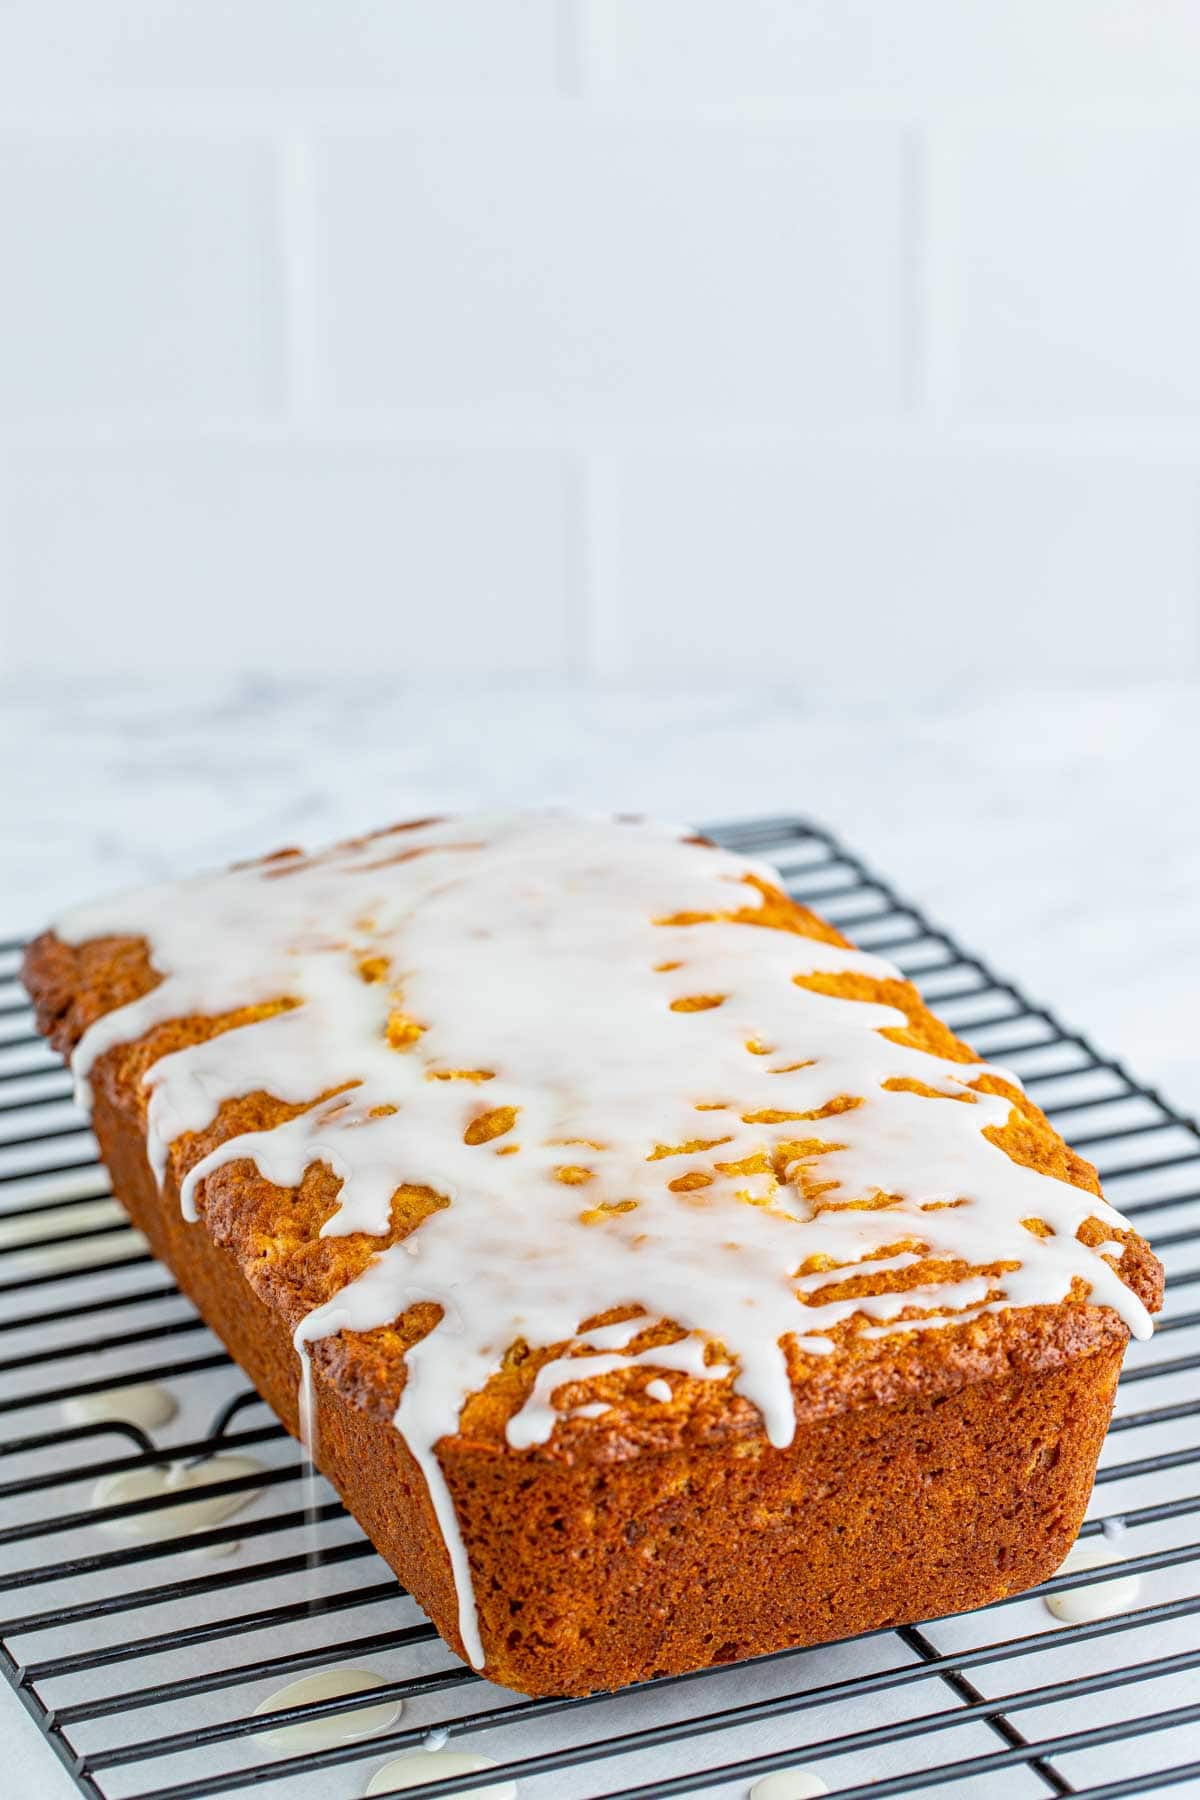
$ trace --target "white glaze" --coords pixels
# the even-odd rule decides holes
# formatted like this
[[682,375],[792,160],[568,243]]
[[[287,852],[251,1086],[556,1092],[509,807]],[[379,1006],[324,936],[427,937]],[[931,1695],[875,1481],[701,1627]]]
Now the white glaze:
[[310,1604],[317,1596],[315,1578],[319,1563],[320,1542],[318,1473],[319,1431],[310,1353],[303,1346],[300,1351],[300,1377],[298,1403],[300,1441],[306,1455],[302,1476],[302,1502],[305,1520],[306,1562],[310,1586]]
[[[312,1719],[255,1733],[255,1740],[276,1750],[292,1753],[317,1750],[363,1738],[388,1729],[402,1713],[402,1701],[393,1697],[371,1706]],[[354,1668],[336,1668],[316,1672],[295,1681],[272,1693],[254,1708],[255,1716],[269,1715],[284,1709],[361,1692],[366,1693],[385,1685],[385,1678],[372,1671]]]
[[155,1384],[143,1383],[112,1387],[101,1392],[73,1396],[62,1402],[62,1414],[66,1424],[73,1426],[112,1421],[128,1422],[148,1431],[160,1428],[174,1419],[178,1409],[177,1401],[168,1390]]
[[177,1492],[189,1496],[182,1504],[100,1522],[101,1529],[120,1536],[149,1541],[185,1536],[217,1525],[249,1504],[260,1490],[251,1489],[206,1496],[202,1490],[211,1484],[257,1473],[262,1465],[244,1455],[219,1455],[193,1467],[180,1463],[121,1471],[100,1478],[93,1491],[92,1506],[97,1508],[125,1504]]
[[[1094,1583],[1075,1589],[1066,1589],[1044,1596],[1044,1605],[1055,1618],[1067,1624],[1082,1624],[1114,1616],[1130,1610],[1139,1596],[1141,1587],[1140,1577],[1135,1573],[1107,1581]],[[1105,1541],[1085,1541],[1074,1544],[1055,1575],[1068,1575],[1111,1565],[1119,1566],[1124,1559]]]
[[[342,1329],[371,1330],[422,1299],[442,1305],[442,1321],[410,1351],[397,1424],[424,1473],[455,1572],[462,1638],[475,1665],[483,1662],[466,1554],[435,1448],[514,1340],[565,1345],[507,1429],[514,1448],[545,1442],[559,1417],[554,1396],[563,1383],[634,1367],[720,1380],[729,1370],[707,1359],[714,1339],[734,1357],[734,1387],[759,1408],[770,1443],[785,1447],[795,1423],[783,1338],[814,1355],[831,1353],[830,1328],[858,1315],[873,1336],[1064,1299],[1077,1276],[1144,1337],[1151,1321],[1105,1257],[1076,1240],[1085,1219],[1120,1229],[1122,1218],[1097,1197],[1014,1163],[983,1134],[1008,1120],[1009,1101],[973,1090],[987,1065],[942,1061],[881,1035],[906,1020],[889,1006],[822,995],[796,983],[811,973],[897,975],[882,959],[793,934],[719,920],[665,925],[666,917],[757,907],[760,895],[745,879],[774,873],[646,823],[502,815],[440,822],[300,859],[228,872],[78,910],[58,925],[69,942],[111,932],[144,934],[164,981],[145,997],[96,1021],[73,1061],[82,1097],[96,1056],[164,1020],[290,998],[294,1007],[160,1059],[148,1072],[150,1157],[161,1172],[174,1138],[210,1125],[223,1099],[261,1089],[309,1110],[272,1130],[231,1139],[197,1165],[182,1185],[185,1212],[194,1219],[205,1179],[228,1161],[251,1157],[268,1180],[290,1188],[319,1160],[342,1179],[338,1208],[321,1234],[387,1231],[392,1193],[404,1182],[430,1188],[450,1201],[299,1325],[297,1349]],[[926,1256],[1008,1270],[830,1302],[818,1296],[829,1274],[795,1276],[810,1256],[846,1275],[909,1265]],[[627,1348],[643,1324],[673,1319],[688,1335],[638,1357]],[[496,1140],[469,1144],[464,1135],[481,1113],[517,1108],[515,1128]],[[582,1319],[630,1304],[643,1308],[633,1323],[581,1333]],[[401,1049],[387,1041],[388,1015],[400,1007],[421,1032]],[[776,1152],[775,1173],[738,1173],[743,1160]],[[846,1094],[860,1100],[852,1110],[796,1123]],[[825,1147],[789,1162],[780,1147],[801,1138]],[[673,1003],[699,995],[725,997],[705,1010],[677,1010]],[[803,1189],[807,1172],[830,1186],[816,1206]],[[384,959],[386,979],[364,980],[363,959]],[[860,1210],[841,1203],[884,1194],[891,1204]],[[883,1086],[916,1079],[939,1098]],[[688,1193],[667,1186],[685,1175],[708,1183]],[[580,1186],[555,1177],[563,1166],[588,1172]],[[897,1315],[911,1307],[930,1316],[897,1327]],[[488,1071],[487,1081],[446,1078],[461,1070]],[[1052,1227],[1044,1239],[1023,1227],[1029,1217]],[[635,1206],[596,1217],[600,1202]]]
[[669,1403],[672,1398],[672,1391],[669,1384],[663,1378],[655,1378],[648,1382],[644,1390],[646,1396],[651,1399],[663,1404]]
[[773,1772],[754,1783],[749,1792],[748,1800],[814,1800],[829,1793],[828,1787],[820,1777],[805,1769],[797,1768]]
[[[393,1790],[415,1788],[454,1776],[478,1773],[497,1766],[493,1759],[482,1754],[462,1751],[422,1750],[410,1753],[387,1764],[374,1775],[365,1791],[367,1799]],[[517,1800],[517,1783],[506,1780],[458,1794],[451,1794],[446,1800]]]

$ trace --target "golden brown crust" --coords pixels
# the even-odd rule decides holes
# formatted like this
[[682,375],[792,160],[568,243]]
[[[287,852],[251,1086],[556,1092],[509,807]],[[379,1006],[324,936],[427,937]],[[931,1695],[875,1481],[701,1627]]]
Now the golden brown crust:
[[[1078,1293],[1060,1306],[1003,1311],[954,1327],[871,1340],[843,1330],[834,1357],[790,1356],[799,1430],[791,1451],[769,1449],[756,1410],[720,1382],[674,1379],[671,1404],[650,1403],[628,1371],[585,1382],[561,1402],[605,1399],[611,1408],[601,1419],[560,1419],[548,1444],[514,1453],[503,1430],[553,1346],[512,1345],[501,1370],[464,1408],[458,1434],[438,1445],[471,1554],[491,1676],[533,1692],[578,1691],[973,1604],[1044,1577],[1065,1550],[1082,1515],[1128,1332],[1117,1316]],[[288,1425],[295,1430],[293,1326],[363,1268],[381,1240],[363,1235],[320,1239],[320,1226],[336,1207],[338,1181],[324,1164],[311,1167],[296,1190],[273,1186],[246,1160],[211,1173],[197,1195],[204,1228],[185,1226],[178,1212],[178,1186],[189,1169],[220,1142],[303,1111],[259,1092],[224,1103],[211,1127],[174,1143],[161,1196],[146,1167],[144,1071],[159,1056],[276,1009],[174,1020],[104,1054],[92,1070],[96,1129],[119,1197]],[[424,1305],[377,1331],[341,1334],[313,1346],[326,1472],[450,1642],[457,1644],[453,1584],[423,1486],[390,1422],[404,1381],[404,1351],[435,1323],[438,1309]],[[67,1055],[94,1020],[158,983],[144,941],[110,937],[72,946],[48,932],[29,947],[24,972],[41,1030]],[[980,1086],[1007,1096],[1014,1110],[994,1141],[1016,1160],[1098,1194],[1098,1179],[1022,1091],[987,1077]],[[887,1003],[906,1015],[898,1040],[956,1061],[973,1057],[906,982],[824,975],[806,978],[814,989]],[[830,1532],[827,1592],[781,1595],[775,1573],[789,1555],[784,1524],[804,1502],[803,1556],[813,1557],[813,1531]],[[724,917],[845,944],[833,927],[757,880],[753,904]],[[1127,1233],[1119,1273],[1149,1308],[1161,1303],[1161,1269],[1143,1240]],[[390,1242],[402,1237],[443,1200],[412,1186],[394,1195]],[[898,1466],[912,1467],[898,1490],[915,1509],[892,1548],[881,1517]],[[849,1547],[867,1530],[894,1578],[854,1576]],[[564,1561],[546,1557],[559,1532],[554,1518],[592,1520],[585,1541]],[[620,1582],[640,1594],[644,1618],[612,1646]],[[696,1572],[723,1548],[736,1595],[706,1591]],[[943,1538],[928,1545],[927,1565],[911,1546],[938,1519]],[[646,1347],[676,1334],[660,1324],[637,1341]],[[969,1504],[973,1540],[964,1543],[960,1524]],[[538,1519],[542,1561],[526,1539]],[[909,1270],[874,1285],[908,1287]],[[1006,1430],[989,1423],[1006,1408]],[[963,1104],[931,1094],[929,1105]]]

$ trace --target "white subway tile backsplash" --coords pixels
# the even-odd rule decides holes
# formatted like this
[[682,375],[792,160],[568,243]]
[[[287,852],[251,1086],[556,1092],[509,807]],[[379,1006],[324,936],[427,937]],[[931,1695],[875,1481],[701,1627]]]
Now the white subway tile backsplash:
[[602,672],[613,678],[742,681],[814,695],[889,689],[901,710],[905,693],[995,677],[1036,683],[1063,678],[1175,672],[1196,662],[1198,562],[1194,483],[1187,472],[1033,455],[826,452],[817,454],[764,453],[627,458],[601,472],[607,489],[595,511],[607,530],[605,591],[598,596],[597,659]]
[[79,423],[101,418],[189,420],[223,414],[262,416],[279,412],[284,395],[274,169],[268,150],[258,144],[123,134],[48,136],[0,131],[0,228],[4,270],[0,280],[0,416],[5,424],[48,417]]
[[952,404],[966,415],[1058,421],[1075,418],[1200,417],[1200,232],[1196,229],[1200,122],[1193,126],[1064,125],[1060,128],[970,132],[945,140],[937,173],[939,204],[928,228],[944,237],[954,273],[945,354]]
[[413,96],[552,92],[557,77],[557,0],[345,0],[124,0],[5,0],[0,9],[0,96],[53,99],[64,94],[114,95],[173,90],[230,92],[254,87],[268,94],[306,94],[315,100],[329,90],[359,89]]
[[634,423],[642,419],[807,421],[810,417],[895,415],[903,408],[907,379],[904,139],[888,127],[721,127],[576,118],[546,124],[449,126],[331,142],[318,178],[318,307],[327,404],[337,409],[464,409],[491,418]]
[[1200,154],[1200,6],[1193,0],[904,0],[209,0],[0,0],[0,665],[154,667],[170,649],[162,614],[200,623],[196,666],[361,667],[643,678],[904,683],[917,692],[966,678],[1174,672],[1200,665],[1200,236],[1192,225]]
[[320,673],[387,671],[410,682],[434,671],[473,675],[566,672],[568,650],[566,595],[568,472],[555,456],[240,449],[217,446],[151,453],[11,456],[0,463],[0,584],[10,600],[7,666],[106,672],[174,669],[183,675],[232,667]]
[[1107,100],[1194,101],[1200,62],[1200,11],[1191,0],[1053,0],[939,0],[723,0],[585,0],[588,43],[597,87],[629,96],[735,98],[761,96],[971,105],[987,99],[1016,105]]

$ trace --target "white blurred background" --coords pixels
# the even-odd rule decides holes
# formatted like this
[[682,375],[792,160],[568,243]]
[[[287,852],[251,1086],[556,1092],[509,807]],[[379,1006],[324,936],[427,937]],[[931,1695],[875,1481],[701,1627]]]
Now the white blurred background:
[[0,17],[0,666],[11,672],[272,671],[760,686],[813,695],[940,694],[999,680],[1029,685],[1180,677],[1197,666],[1200,577],[1200,6],[1184,0],[398,0],[1,0]]

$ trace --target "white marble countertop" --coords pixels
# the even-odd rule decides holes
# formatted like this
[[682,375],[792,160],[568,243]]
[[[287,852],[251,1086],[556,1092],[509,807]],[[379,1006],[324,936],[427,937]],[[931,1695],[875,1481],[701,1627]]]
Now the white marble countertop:
[[[974,697],[833,709],[780,693],[665,694],[507,689],[499,693],[407,691],[397,682],[288,686],[245,677],[181,702],[177,677],[132,685],[0,686],[0,745],[7,776],[0,794],[0,937],[39,929],[65,904],[107,888],[171,876],[294,841],[314,843],[409,815],[496,803],[565,803],[593,809],[640,810],[698,822],[794,811],[826,823],[962,937],[1185,1109],[1200,1109],[1200,1066],[1195,1039],[1200,967],[1200,688],[1188,685]],[[0,1706],[12,1792],[54,1800],[73,1791],[5,1689]]]
[[696,822],[781,812],[805,813],[832,827],[934,914],[1183,1106],[1200,1108],[1200,1061],[1194,1047],[1200,979],[1200,687],[1189,684],[974,697],[833,709],[780,693],[624,693],[508,688],[496,693],[410,691],[394,680],[293,687],[245,677],[180,701],[178,681],[0,687],[0,752],[8,775],[0,795],[0,934],[38,929],[63,905],[108,888],[172,876],[293,841],[313,843],[409,815],[489,804],[565,803],[592,809],[639,810]]

